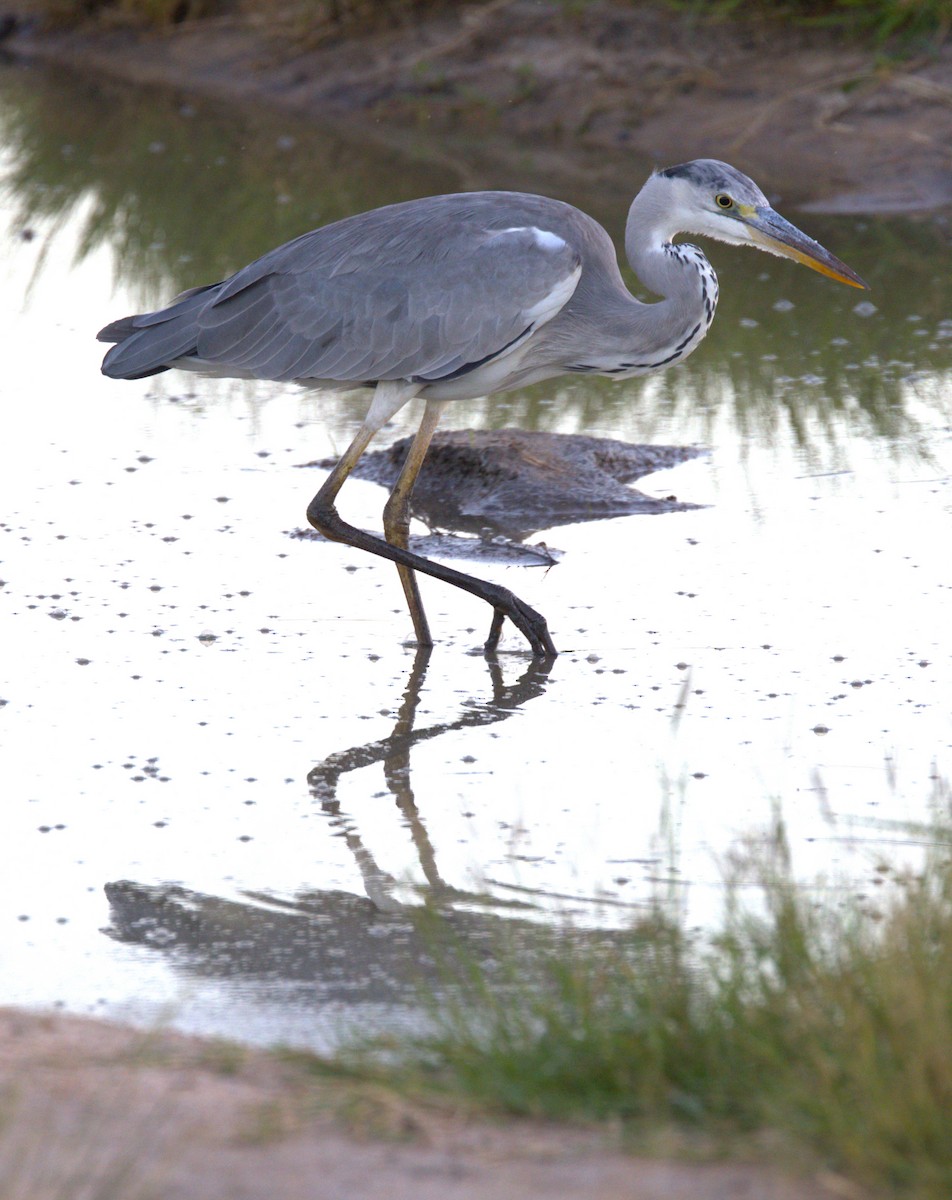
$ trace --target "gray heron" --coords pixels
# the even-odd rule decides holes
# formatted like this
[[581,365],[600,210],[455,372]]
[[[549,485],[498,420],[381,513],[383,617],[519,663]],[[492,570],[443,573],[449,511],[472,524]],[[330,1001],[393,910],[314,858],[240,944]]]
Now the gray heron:
[[[107,325],[97,337],[113,344],[102,362],[105,376],[136,380],[174,367],[214,375],[290,382],[321,388],[372,390],[370,405],[356,435],[308,506],[307,519],[323,535],[397,563],[418,645],[433,645],[416,578],[417,571],[462,589],[486,601],[494,610],[486,651],[495,651],[506,616],[516,625],[538,658],[557,654],[544,617],[508,590],[425,558],[408,550],[411,491],[443,411],[453,401],[489,395],[567,374],[604,376],[620,380],[655,372],[682,361],[696,349],[711,325],[719,292],[715,273],[699,247],[673,239],[684,232],[789,257],[847,285],[866,287],[854,271],[778,214],[754,181],[723,161],[700,159],[652,173],[630,206],[625,233],[626,257],[642,284],[661,300],[646,304],[631,295],[621,276],[613,243],[599,222],[567,203],[536,195],[495,191],[442,195],[386,206],[323,226],[271,251],[221,282],[187,290],[160,311],[127,317]],[[336,509],[337,494],[373,437],[411,398],[424,400],[421,424],[383,512],[384,539],[346,524]]]

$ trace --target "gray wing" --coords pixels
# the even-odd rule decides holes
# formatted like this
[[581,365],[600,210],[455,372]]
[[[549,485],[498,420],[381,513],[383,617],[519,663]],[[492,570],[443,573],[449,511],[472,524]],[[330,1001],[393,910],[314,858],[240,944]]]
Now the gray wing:
[[502,192],[428,198],[379,209],[318,229],[263,256],[223,283],[185,293],[168,309],[112,323],[99,338],[119,342],[104,359],[103,372],[126,379],[156,372],[183,358],[190,366],[266,379],[365,382],[389,379],[429,380],[459,375],[511,348],[559,312],[572,295],[582,270],[579,253],[565,238],[545,229],[545,208],[521,205],[519,197]]

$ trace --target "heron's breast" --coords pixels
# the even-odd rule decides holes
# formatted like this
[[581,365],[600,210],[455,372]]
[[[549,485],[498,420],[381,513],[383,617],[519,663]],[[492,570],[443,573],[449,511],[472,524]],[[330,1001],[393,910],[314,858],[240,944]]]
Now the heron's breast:
[[[714,318],[719,291],[717,278],[707,259],[697,247],[683,244],[666,246],[673,258],[689,269],[692,286],[689,297],[679,301],[670,299],[662,304],[677,305],[676,315],[661,317],[662,305],[652,305],[647,308],[658,312],[657,329],[649,328],[648,336],[640,335],[641,346],[636,349],[624,345],[624,337],[616,338],[616,345],[608,349],[602,347],[571,362],[565,369],[577,374],[595,374],[624,379],[640,376],[664,369],[686,359],[697,347],[706,335]],[[651,343],[647,350],[644,344],[647,340]]]

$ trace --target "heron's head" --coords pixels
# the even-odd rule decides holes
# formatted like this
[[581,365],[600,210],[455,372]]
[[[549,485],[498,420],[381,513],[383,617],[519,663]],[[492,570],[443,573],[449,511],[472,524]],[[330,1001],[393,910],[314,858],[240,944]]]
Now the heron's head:
[[801,263],[838,281],[860,288],[868,286],[853,270],[773,210],[760,188],[748,177],[728,164],[713,159],[700,159],[666,169],[652,176],[648,186],[663,188],[666,222],[670,222],[671,233],[680,232],[704,235],[736,245],[749,245]]

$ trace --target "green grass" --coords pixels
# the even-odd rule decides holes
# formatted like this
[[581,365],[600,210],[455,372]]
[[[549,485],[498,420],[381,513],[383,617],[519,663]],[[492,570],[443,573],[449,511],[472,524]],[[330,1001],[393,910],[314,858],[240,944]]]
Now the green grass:
[[871,34],[882,42],[892,37],[945,36],[952,24],[952,0],[667,0],[669,6],[723,18],[751,16],[770,19],[801,26],[826,27],[855,34]]
[[952,872],[949,827],[944,828],[922,871],[896,875],[884,869],[874,899],[857,897],[846,889],[804,888],[794,882],[782,825],[727,881],[724,920],[715,936],[693,934],[661,905],[623,936],[562,936],[551,930],[499,947],[491,968],[454,957],[454,986],[434,1006],[435,1032],[413,1045],[398,1067],[429,1087],[466,1095],[495,1111],[529,1115],[621,1121],[635,1136],[678,1126],[705,1144],[746,1148],[776,1139],[799,1159],[837,1170],[878,1195],[943,1200],[952,1195]]

